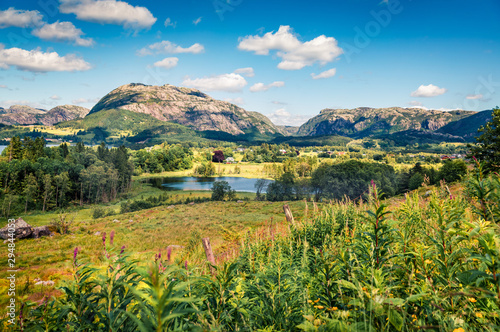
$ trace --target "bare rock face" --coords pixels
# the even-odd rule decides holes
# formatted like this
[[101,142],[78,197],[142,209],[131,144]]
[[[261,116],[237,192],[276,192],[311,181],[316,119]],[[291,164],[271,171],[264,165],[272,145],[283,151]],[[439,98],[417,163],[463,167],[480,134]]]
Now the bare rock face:
[[[20,218],[15,221],[14,226],[15,230],[14,234],[14,238],[19,239],[27,238],[31,236],[33,232],[33,228],[28,224],[21,218]],[[8,228],[8,226],[6,226],[1,229],[0,230],[0,237],[5,240],[10,238]]]
[[268,118],[261,114],[254,112],[249,112],[231,103],[214,99],[198,90],[170,85],[155,86],[133,83],[121,86],[104,96],[92,109],[90,113],[111,109],[124,109],[134,112],[148,114],[159,120],[173,122],[201,131],[220,131],[236,135],[252,132],[269,133],[282,133],[283,130],[274,125]]
[[79,118],[85,117],[90,111],[89,109],[79,106],[71,105],[64,105],[55,107],[48,111],[34,108],[22,105],[14,105],[9,108],[0,110],[0,123],[8,125],[34,125],[38,124],[51,126],[59,122],[68,121]]
[[472,115],[476,112],[458,110],[449,112],[437,110],[430,110],[418,108],[403,108],[399,107],[383,108],[379,108],[360,107],[353,109],[323,109],[318,116],[312,118],[298,129],[298,135],[305,136],[330,135],[340,135],[352,137],[365,137],[374,134],[387,134],[409,130],[429,130],[434,131],[449,123]]

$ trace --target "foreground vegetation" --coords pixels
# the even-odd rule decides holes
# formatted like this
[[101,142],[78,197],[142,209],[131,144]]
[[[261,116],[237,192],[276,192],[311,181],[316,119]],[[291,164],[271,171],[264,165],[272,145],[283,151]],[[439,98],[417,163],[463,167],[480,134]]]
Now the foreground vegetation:
[[226,232],[222,243],[217,246],[220,251],[239,253],[219,260],[213,274],[207,264],[196,264],[180,252],[174,256],[170,248],[146,260],[137,261],[127,239],[118,232],[97,237],[95,246],[99,259],[77,248],[66,248],[71,258],[74,281],[61,288],[62,294],[58,299],[45,299],[41,304],[27,303],[23,305],[20,325],[24,330],[134,331],[208,330],[217,331],[295,331],[409,331],[423,329],[438,331],[496,331],[500,326],[500,283],[498,276],[500,253],[500,240],[497,223],[500,219],[500,180],[498,175],[485,176],[479,166],[466,179],[462,195],[452,195],[444,182],[425,197],[409,193],[397,207],[388,208],[380,198],[379,190],[373,183],[367,202],[338,202],[325,206],[321,213],[310,211],[290,224],[280,223],[268,224],[257,232]]

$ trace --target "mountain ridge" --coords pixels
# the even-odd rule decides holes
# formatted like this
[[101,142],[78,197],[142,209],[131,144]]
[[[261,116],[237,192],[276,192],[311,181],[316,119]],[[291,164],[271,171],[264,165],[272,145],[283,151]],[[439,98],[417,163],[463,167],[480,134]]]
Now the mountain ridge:
[[139,83],[131,83],[116,88],[102,98],[91,110],[89,115],[103,110],[114,109],[124,109],[134,112],[148,114],[161,121],[177,123],[199,131],[219,131],[234,135],[239,135],[256,130],[262,134],[283,134],[282,130],[272,123],[267,117],[260,113],[247,111],[229,102],[217,100],[198,90],[189,88],[179,87],[167,84],[161,86],[147,85]]

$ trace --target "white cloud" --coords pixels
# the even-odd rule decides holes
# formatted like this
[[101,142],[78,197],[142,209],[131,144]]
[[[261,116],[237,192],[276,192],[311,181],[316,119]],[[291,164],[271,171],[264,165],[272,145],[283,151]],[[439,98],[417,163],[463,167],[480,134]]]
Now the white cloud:
[[160,67],[165,69],[169,69],[174,67],[177,66],[178,62],[179,59],[176,57],[169,57],[154,63],[153,67]]
[[201,22],[202,18],[203,17],[200,17],[195,20],[193,22],[194,25],[197,25]]
[[467,94],[466,99],[473,100],[478,100],[483,99],[483,95],[481,94],[477,94],[475,95],[468,95]]
[[424,105],[421,102],[417,101],[410,101],[408,104],[415,107],[420,107]]
[[318,80],[316,79],[321,79],[333,77],[336,73],[336,68],[333,68],[322,72],[321,73],[316,75],[317,74],[312,73],[311,76],[313,79]]
[[54,95],[50,97],[50,99],[55,100],[60,100],[61,98],[61,97],[57,95]]
[[419,88],[411,93],[412,98],[413,97],[433,97],[441,95],[447,92],[447,89],[443,88],[439,88],[439,87],[432,84],[426,85],[428,86],[423,85],[419,86]]
[[81,46],[91,46],[95,43],[92,38],[87,38],[85,39],[81,37],[83,34],[82,30],[78,29],[70,22],[60,22],[58,21],[52,24],[47,24],[37,29],[33,30],[32,34],[42,39],[47,40],[62,42],[72,42],[76,45]]
[[10,66],[14,66],[19,70],[35,72],[69,71],[81,71],[88,70],[91,68],[90,64],[73,54],[69,54],[62,56],[55,52],[44,52],[39,49],[32,50],[30,51],[18,48],[5,49],[1,43],[0,46],[0,68],[9,68]]
[[0,85],[0,88],[7,89],[9,89],[7,85],[2,85],[4,84]]
[[239,97],[235,98],[226,98],[223,100],[237,105],[243,105],[244,103],[244,102],[243,98]]
[[311,116],[299,115],[293,115],[288,112],[285,108],[281,108],[266,116],[275,124],[278,125],[296,126],[299,126],[306,122],[307,120],[311,118]]
[[241,91],[242,88],[248,84],[245,78],[238,74],[232,73],[228,74],[224,74],[216,76],[200,78],[193,79],[187,78],[182,82],[183,85],[205,91],[216,91],[237,92]]
[[244,68],[240,68],[235,70],[234,73],[244,75],[242,76],[249,77],[253,77],[255,76],[254,69],[251,67],[246,67]]
[[189,53],[196,54],[204,52],[204,46],[198,43],[196,43],[187,48],[184,48],[173,43],[169,41],[162,41],[147,46],[143,48],[136,52],[137,55],[142,56],[154,54],[172,54]]
[[0,28],[15,27],[25,28],[37,26],[42,23],[43,17],[40,12],[35,10],[31,11],[21,10],[17,10],[12,7],[8,9],[0,12]]
[[138,6],[132,6],[126,2],[113,0],[60,0],[61,4],[59,8],[61,12],[66,14],[73,13],[80,20],[94,22],[103,24],[105,23],[110,24],[121,25],[127,28],[138,29],[149,29],[157,20],[147,8]]
[[176,26],[177,22],[173,22],[170,18],[167,18],[164,23],[164,26],[167,27],[172,26],[174,29]]
[[267,85],[266,85],[263,83],[257,83],[252,86],[249,90],[252,92],[257,92],[266,91],[273,87],[282,87],[286,84],[282,81],[276,81],[272,83]]
[[269,32],[261,36],[247,36],[240,39],[238,49],[246,51],[251,51],[259,55],[268,55],[270,51],[275,50],[278,57],[283,60],[277,65],[279,69],[288,70],[298,70],[316,63],[325,64],[333,61],[344,52],[339,46],[335,38],[322,35],[306,42],[300,42],[296,35],[292,33],[290,26],[281,26],[277,32]]
[[99,98],[80,98],[72,100],[72,104],[77,104],[75,105],[84,104],[94,104],[98,102],[99,100]]
[[26,100],[2,100],[1,102],[0,100],[0,105],[3,105],[4,108],[9,108],[10,106],[17,105],[24,105],[29,106],[35,108],[42,108],[42,105],[38,102],[34,102]]

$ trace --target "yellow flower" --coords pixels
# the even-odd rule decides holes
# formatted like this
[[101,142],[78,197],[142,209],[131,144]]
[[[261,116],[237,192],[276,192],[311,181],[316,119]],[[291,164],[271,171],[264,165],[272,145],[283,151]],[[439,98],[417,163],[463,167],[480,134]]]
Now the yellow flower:
[[412,321],[413,322],[417,321],[417,317],[414,313],[411,317],[413,318]]
[[315,308],[320,309],[324,309],[324,306],[318,305],[319,306],[314,306]]
[[478,312],[474,314],[476,315],[475,316],[478,318],[482,318],[483,317],[482,313]]
[[308,303],[312,303],[313,301],[312,300],[308,300]]
[[433,262],[431,260],[427,259],[426,261],[425,259],[425,264],[430,264]]
[[314,301],[314,303],[318,303],[320,301],[319,297],[318,299]]
[[332,307],[327,309],[327,310],[331,311],[335,311],[339,309],[336,307]]
[[461,328],[457,328],[452,331],[454,332],[465,332],[465,330],[464,329],[460,327]]
[[471,297],[472,298],[468,298],[469,301],[473,303],[474,303],[478,301],[476,299]]
[[366,287],[362,287],[363,292],[364,291],[367,291],[367,288]]

